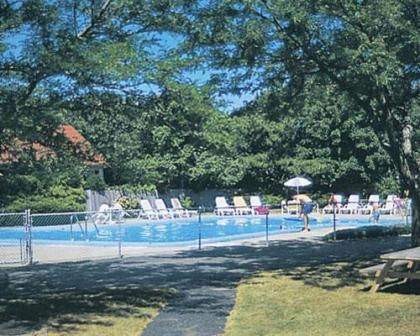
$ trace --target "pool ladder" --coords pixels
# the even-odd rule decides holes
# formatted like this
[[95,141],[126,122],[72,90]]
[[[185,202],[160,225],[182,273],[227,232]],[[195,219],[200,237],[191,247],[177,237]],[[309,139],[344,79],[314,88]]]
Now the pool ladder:
[[[71,236],[73,232],[73,227],[72,229],[73,224],[77,224],[79,227],[83,236],[87,239],[88,238],[87,221],[85,218],[85,229],[83,229],[83,227],[77,215],[71,215],[70,219],[71,229]],[[92,223],[97,233],[98,234],[99,234],[99,230],[97,226],[94,221],[93,219],[92,222]],[[72,239],[73,241],[73,238]]]
[[70,218],[70,226],[71,236],[71,240],[75,240],[73,238],[73,225],[76,224],[78,225],[81,231],[82,235],[82,237],[86,237],[87,239],[87,227],[84,231],[82,224],[81,224],[77,215],[71,215]]

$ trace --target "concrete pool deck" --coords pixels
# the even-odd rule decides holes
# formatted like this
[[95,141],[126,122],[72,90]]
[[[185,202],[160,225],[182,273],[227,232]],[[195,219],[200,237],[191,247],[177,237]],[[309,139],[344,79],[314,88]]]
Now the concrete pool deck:
[[[30,266],[4,269],[8,275],[8,284],[5,290],[0,294],[16,300],[27,300],[30,305],[32,300],[47,297],[63,292],[120,287],[124,288],[145,287],[156,289],[174,288],[178,294],[144,331],[143,336],[182,336],[207,336],[222,335],[226,319],[234,304],[236,288],[240,281],[256,272],[275,270],[281,274],[286,274],[300,267],[312,267],[320,270],[329,263],[338,262],[350,262],[366,265],[383,253],[406,248],[410,245],[410,237],[396,237],[364,240],[325,242],[321,238],[332,229],[321,229],[308,232],[286,233],[270,237],[270,243],[267,247],[264,239],[256,238],[231,242],[215,243],[198,251],[196,247],[139,249],[134,250],[136,256],[130,257],[128,249],[123,259],[94,260],[79,262],[54,262],[46,255],[43,263]],[[35,325],[20,320],[4,321],[0,316],[0,335],[34,333],[42,320]],[[58,247],[54,251],[55,258],[61,253],[66,254],[68,250],[59,251]],[[75,310],[74,314],[81,313]],[[143,255],[137,255],[141,251]]]

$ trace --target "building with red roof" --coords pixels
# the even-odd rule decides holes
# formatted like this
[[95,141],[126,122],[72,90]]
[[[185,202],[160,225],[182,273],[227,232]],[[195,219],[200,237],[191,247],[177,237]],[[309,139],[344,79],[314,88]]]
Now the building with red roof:
[[[103,178],[103,170],[106,165],[106,161],[103,155],[95,152],[91,145],[83,135],[72,126],[67,124],[65,125],[61,125],[56,131],[57,136],[62,135],[69,146],[73,148],[75,152],[81,155],[85,158],[85,162],[89,167],[93,173]],[[17,162],[22,152],[32,150],[34,153],[36,160],[41,160],[57,156],[57,154],[53,149],[39,143],[28,143],[20,140],[16,140],[14,146],[8,146],[8,148],[0,148],[0,164],[5,163]]]

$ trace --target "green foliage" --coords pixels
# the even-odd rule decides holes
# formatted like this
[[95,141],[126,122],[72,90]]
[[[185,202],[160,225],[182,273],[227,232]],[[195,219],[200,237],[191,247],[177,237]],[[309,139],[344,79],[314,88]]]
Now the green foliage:
[[[19,161],[4,165],[5,176],[0,181],[0,201],[17,209],[27,202],[43,209],[40,195],[51,197],[44,208],[60,208],[52,198],[64,199],[68,196],[58,187],[104,189],[106,185],[97,177],[87,177],[83,158],[54,132],[59,124],[70,122],[77,127],[107,160],[106,180],[109,185],[129,192],[187,188],[202,190],[213,188],[239,188],[246,192],[261,192],[269,195],[268,204],[279,205],[281,195],[287,196],[290,191],[282,183],[294,175],[309,175],[315,184],[309,190],[315,198],[332,190],[345,194],[375,192],[400,194],[402,188],[418,193],[420,124],[418,56],[418,4],[415,0],[374,2],[348,1],[270,1],[216,0],[204,5],[199,1],[111,1],[80,1],[53,6],[48,0],[25,1],[17,7],[0,0],[0,37],[8,36],[0,41],[0,118],[1,122],[0,151],[15,149],[22,142],[43,144],[55,150],[57,158],[38,163],[32,150],[21,151]],[[251,103],[229,115],[216,108],[217,95],[226,93],[257,95]],[[166,46],[162,31],[175,33],[179,45]],[[151,84],[152,94],[144,94],[145,84]],[[196,83],[190,83],[188,79],[192,69]],[[204,71],[204,78],[196,79],[200,70]]]
[[149,184],[151,185],[129,184],[124,184],[126,185],[121,185],[109,187],[108,189],[111,190],[121,191],[121,192],[129,194],[135,194],[144,192],[155,193],[156,191],[156,186]]
[[72,188],[65,186],[54,186],[44,195],[21,196],[15,199],[9,204],[6,206],[5,211],[10,212],[20,212],[30,208],[32,213],[64,212],[77,211],[85,211],[85,196],[83,188]]
[[92,174],[88,176],[84,184],[85,189],[98,191],[102,191],[106,190],[107,186],[105,182],[102,177],[97,175]]
[[125,209],[138,209],[140,208],[139,199],[135,197],[133,197],[124,196],[120,198],[116,201]]
[[183,207],[187,209],[191,209],[195,207],[195,204],[192,198],[188,196],[186,197],[184,197],[181,201]]
[[284,197],[278,195],[266,194],[263,197],[263,202],[271,207],[280,207],[282,199],[283,201],[284,199]]
[[[411,225],[400,225],[384,226],[376,225],[359,227],[354,229],[345,229],[336,231],[336,239],[339,240],[357,239],[374,238],[388,236],[394,236],[401,235],[410,234],[411,230]],[[333,233],[329,233],[323,238],[326,240],[333,240]]]
[[[331,198],[331,193],[327,194],[322,194],[315,198],[313,198],[316,202],[320,208],[322,208],[329,204],[330,196]],[[345,201],[343,198],[343,203],[344,205]]]
[[385,197],[388,195],[393,194],[399,195],[401,186],[400,185],[395,177],[396,176],[385,176],[376,184],[376,188],[375,189]]

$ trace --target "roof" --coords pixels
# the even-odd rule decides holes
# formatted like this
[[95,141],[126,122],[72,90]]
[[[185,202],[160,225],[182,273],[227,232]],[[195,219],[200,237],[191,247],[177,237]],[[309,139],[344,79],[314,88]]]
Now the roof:
[[[78,152],[84,155],[86,159],[86,163],[90,165],[105,165],[106,161],[102,154],[94,152],[91,145],[81,133],[76,130],[73,126],[67,124],[59,126],[55,133],[58,135],[63,135],[70,145]],[[31,150],[35,152],[35,159],[40,160],[55,156],[57,155],[54,150],[39,143],[29,143],[16,139],[14,145],[7,148],[2,148],[0,155],[0,163],[17,162],[19,157],[19,152]]]

